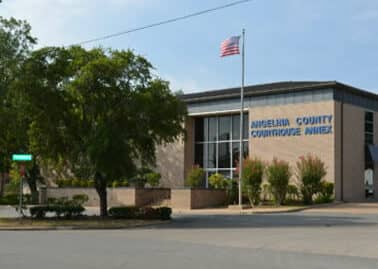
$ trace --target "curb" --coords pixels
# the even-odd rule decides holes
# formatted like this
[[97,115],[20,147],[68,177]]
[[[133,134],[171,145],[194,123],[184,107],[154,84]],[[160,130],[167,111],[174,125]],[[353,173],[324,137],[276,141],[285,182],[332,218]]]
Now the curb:
[[148,227],[170,223],[172,221],[160,221],[158,222],[132,225],[128,226],[124,226],[118,225],[120,226],[104,227],[80,226],[52,226],[54,227],[46,226],[38,226],[34,227],[30,226],[20,227],[0,227],[0,233],[3,231],[64,231],[85,230],[128,230],[136,228],[147,227]]

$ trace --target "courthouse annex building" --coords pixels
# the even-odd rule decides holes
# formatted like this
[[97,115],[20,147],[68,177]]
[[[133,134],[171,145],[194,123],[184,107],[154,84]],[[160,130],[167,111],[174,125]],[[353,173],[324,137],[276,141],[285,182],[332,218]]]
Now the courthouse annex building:
[[[378,95],[334,81],[318,82],[282,82],[250,86],[245,87],[243,149],[244,156],[255,156],[267,161],[271,160],[275,157],[288,161],[293,168],[299,157],[309,153],[317,155],[325,162],[327,170],[326,180],[335,183],[336,200],[353,201],[365,201],[367,196],[373,196],[373,191],[378,197],[378,171],[375,162],[378,158],[378,151],[375,146],[378,142]],[[184,185],[184,178],[193,165],[198,164],[206,170],[206,179],[213,173],[220,173],[229,178],[235,177],[235,167],[239,154],[240,88],[227,89],[188,94],[181,96],[188,108],[188,116],[185,123],[187,138],[157,149],[157,166],[162,175],[164,185],[171,187],[179,187]]]

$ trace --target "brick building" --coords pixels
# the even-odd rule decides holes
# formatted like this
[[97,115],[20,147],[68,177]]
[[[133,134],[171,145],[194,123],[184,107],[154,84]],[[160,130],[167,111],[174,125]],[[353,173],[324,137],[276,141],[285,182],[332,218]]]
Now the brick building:
[[[378,158],[375,144],[378,144],[378,94],[355,88],[335,81],[317,82],[307,82],[282,82],[245,87],[243,150],[244,156],[256,156],[264,160],[270,161],[275,157],[288,161],[294,169],[298,157],[309,153],[317,155],[325,162],[327,170],[326,180],[334,182],[336,199],[347,201],[364,201],[369,196],[374,196],[372,192],[378,193],[378,173],[373,173],[375,167],[374,160]],[[239,153],[240,88],[227,89],[188,94],[181,96],[188,108],[188,116],[185,123],[187,138],[159,148],[157,154],[157,165],[164,179],[163,184],[170,187],[179,187],[184,185],[184,178],[193,164],[198,164],[206,170],[206,179],[213,173],[221,173],[229,178],[235,177],[235,166]]]

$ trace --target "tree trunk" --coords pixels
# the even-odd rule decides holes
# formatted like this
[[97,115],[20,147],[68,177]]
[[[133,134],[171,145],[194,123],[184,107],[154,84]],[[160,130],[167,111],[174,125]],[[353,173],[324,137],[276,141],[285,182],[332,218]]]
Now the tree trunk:
[[100,216],[102,217],[106,217],[107,215],[107,196],[106,181],[104,177],[98,172],[96,172],[95,177],[95,188],[99,196],[100,202]]
[[4,192],[5,180],[5,173],[1,172],[0,173],[0,197],[2,197]]

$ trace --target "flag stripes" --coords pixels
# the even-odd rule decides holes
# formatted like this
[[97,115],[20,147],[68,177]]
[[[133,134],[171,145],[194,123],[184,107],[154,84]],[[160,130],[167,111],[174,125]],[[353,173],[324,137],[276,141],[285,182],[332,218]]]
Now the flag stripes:
[[233,36],[225,40],[221,43],[220,50],[221,50],[220,57],[228,56],[238,54],[240,54],[239,44],[240,36]]

